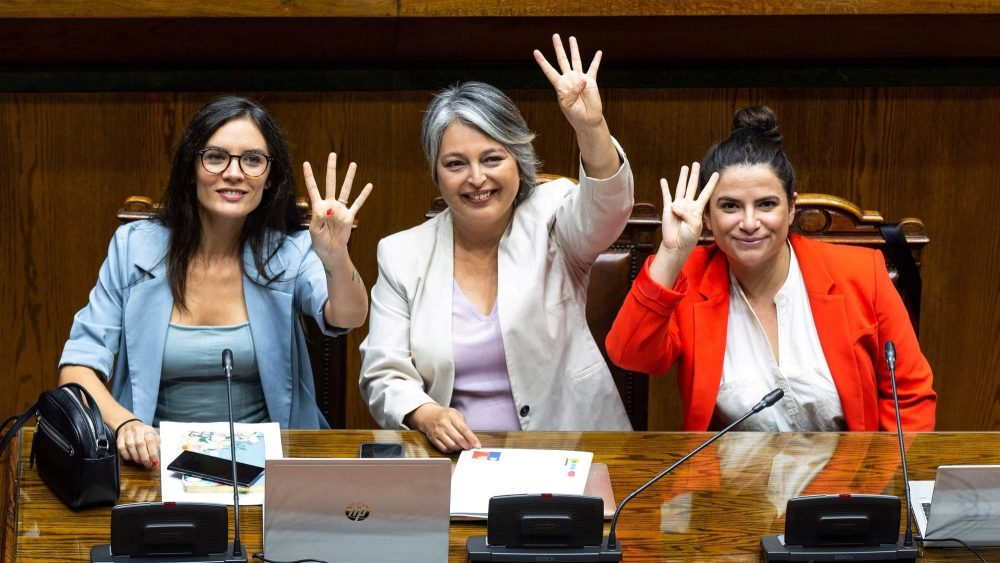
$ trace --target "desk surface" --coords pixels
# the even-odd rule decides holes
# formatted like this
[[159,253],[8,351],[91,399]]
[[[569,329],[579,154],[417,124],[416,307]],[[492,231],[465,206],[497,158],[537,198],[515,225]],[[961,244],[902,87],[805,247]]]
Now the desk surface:
[[[631,502],[622,513],[618,531],[628,561],[760,561],[759,535],[783,532],[785,498],[805,494],[834,493],[903,493],[897,442],[895,434],[786,434],[734,433],[727,435]],[[6,455],[2,473],[9,476],[0,504],[5,520],[0,536],[4,562],[88,561],[91,546],[109,542],[110,508],[72,512],[59,501],[27,464],[32,430],[22,433],[20,456]],[[479,433],[484,447],[572,449],[595,452],[595,461],[608,464],[617,500],[621,498],[705,440],[708,434],[660,433]],[[937,465],[995,463],[1000,455],[1000,433],[938,433],[907,435],[908,465],[911,479],[933,479]],[[407,457],[441,457],[419,433],[386,431],[283,431],[282,436],[285,457],[355,457],[360,443],[368,441],[405,443]],[[148,471],[129,464],[123,467],[121,503],[159,501],[159,471]],[[251,553],[262,550],[261,507],[241,507],[242,540]],[[466,537],[485,534],[485,523],[456,522],[451,525],[450,562],[464,561]],[[969,552],[954,550],[926,550],[923,561],[977,561]],[[987,560],[1000,555],[1000,550],[985,550]]]

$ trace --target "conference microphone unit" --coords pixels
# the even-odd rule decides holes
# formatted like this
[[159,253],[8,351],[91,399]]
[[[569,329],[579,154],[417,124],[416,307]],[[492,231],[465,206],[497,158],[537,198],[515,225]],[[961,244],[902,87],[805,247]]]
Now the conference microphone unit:
[[835,494],[793,498],[788,501],[786,513],[785,534],[761,536],[761,547],[767,561],[863,561],[916,560],[920,555],[918,548],[914,545],[910,517],[911,510],[905,452],[895,376],[896,352],[893,341],[886,341],[884,348],[884,356],[890,375],[902,466],[906,504],[906,533],[899,535],[900,498],[895,496],[883,495]]
[[227,383],[228,415],[230,434],[235,534],[233,542],[228,542],[228,512],[226,506],[219,504],[185,503],[166,502],[160,503],[140,503],[116,506],[112,511],[111,532],[111,544],[94,546],[91,551],[91,563],[248,563],[248,557],[240,542],[239,507],[234,423],[233,416],[231,382],[234,356],[229,348],[222,351],[222,364]]
[[533,562],[542,561],[564,563],[622,561],[622,547],[615,534],[616,525],[621,511],[629,501],[746,419],[776,403],[785,393],[779,388],[769,393],[749,411],[668,468],[627,496],[619,505],[612,518],[608,537],[603,536],[603,502],[600,498],[576,495],[510,495],[491,498],[487,519],[488,536],[471,536],[467,541],[467,557],[470,562],[492,561],[497,562]]

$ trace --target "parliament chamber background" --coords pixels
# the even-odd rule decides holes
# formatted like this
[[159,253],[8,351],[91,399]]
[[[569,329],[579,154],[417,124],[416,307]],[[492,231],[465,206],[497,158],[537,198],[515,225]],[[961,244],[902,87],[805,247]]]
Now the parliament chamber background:
[[[375,249],[380,238],[420,223],[436,191],[419,145],[420,121],[434,91],[460,80],[483,80],[508,92],[538,135],[535,145],[547,173],[576,176],[578,154],[572,132],[531,53],[536,47],[552,59],[551,33],[577,36],[588,61],[597,48],[605,51],[599,77],[609,129],[625,149],[634,170],[636,199],[662,207],[658,178],[674,182],[680,166],[701,158],[711,143],[726,136],[736,108],[763,103],[775,109],[788,154],[797,172],[797,192],[830,193],[882,214],[887,221],[921,218],[931,242],[924,250],[920,344],[934,371],[939,431],[1000,430],[1000,65],[1000,6],[996,2],[913,0],[817,0],[716,3],[692,0],[629,2],[391,0],[363,2],[263,0],[259,2],[8,0],[0,6],[0,214],[0,415],[6,417],[31,405],[42,390],[58,384],[57,362],[76,311],[85,305],[126,197],[138,194],[159,201],[179,137],[196,109],[217,94],[247,95],[270,110],[287,135],[301,196],[305,196],[300,162],[321,163],[329,150],[337,151],[342,172],[350,160],[358,163],[358,180],[376,185],[351,240],[351,256],[370,290],[377,278]],[[359,347],[368,325],[347,335],[347,383],[345,427],[359,429],[375,427],[358,390]],[[672,378],[650,378],[649,430],[678,429],[680,405]]]

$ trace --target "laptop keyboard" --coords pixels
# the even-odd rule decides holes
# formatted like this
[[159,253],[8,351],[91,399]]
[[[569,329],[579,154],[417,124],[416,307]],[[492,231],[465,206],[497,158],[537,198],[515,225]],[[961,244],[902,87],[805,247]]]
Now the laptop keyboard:
[[925,503],[921,503],[921,504],[926,520],[929,521],[930,514],[931,508],[931,503],[923,502]]

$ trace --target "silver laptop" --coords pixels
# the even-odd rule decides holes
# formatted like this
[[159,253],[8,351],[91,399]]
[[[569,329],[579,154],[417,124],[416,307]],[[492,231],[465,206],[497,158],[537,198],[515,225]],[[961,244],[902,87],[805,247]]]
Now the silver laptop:
[[[910,481],[911,504],[920,535],[925,538],[957,538],[973,546],[1000,547],[1000,465],[939,466],[935,481]],[[958,543],[925,541],[924,547],[961,547]]]
[[266,460],[266,481],[263,519],[264,557],[280,561],[316,559],[331,562],[371,563],[398,562],[439,562],[448,561],[451,463],[448,459],[298,459]]

